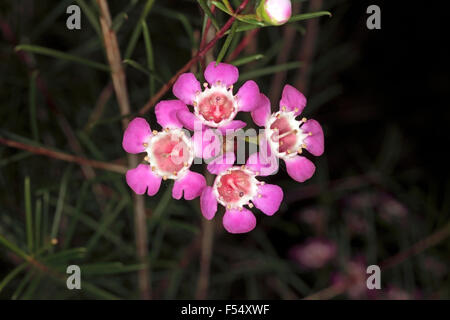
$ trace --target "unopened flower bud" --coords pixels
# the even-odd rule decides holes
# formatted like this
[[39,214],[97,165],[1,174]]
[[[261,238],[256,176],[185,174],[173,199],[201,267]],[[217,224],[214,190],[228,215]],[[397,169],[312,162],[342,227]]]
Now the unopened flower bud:
[[281,25],[285,23],[290,19],[292,12],[292,5],[290,0],[261,0],[261,1],[257,9],[257,15],[266,22],[275,25]]

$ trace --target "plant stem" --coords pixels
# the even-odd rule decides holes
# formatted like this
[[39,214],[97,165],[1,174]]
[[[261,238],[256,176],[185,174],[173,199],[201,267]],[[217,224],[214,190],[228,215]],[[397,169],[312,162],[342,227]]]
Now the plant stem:
[[[126,115],[130,113],[130,108],[126,83],[126,78],[122,63],[121,54],[119,48],[116,34],[112,27],[112,22],[107,0],[97,0],[100,12],[100,22],[104,40],[107,57],[111,70],[111,75],[121,114]],[[137,252],[138,260],[144,264],[148,263],[148,245],[146,225],[145,203],[143,196],[135,194],[133,198],[134,202],[134,214]],[[151,295],[150,276],[149,267],[139,270],[138,275],[138,280],[140,295],[142,299],[150,299]],[[128,155],[128,165],[133,168],[137,166],[138,162],[138,158],[134,155]],[[124,117],[122,121],[124,131],[128,124],[128,119]],[[142,28],[140,23],[137,28]]]
[[[205,45],[205,47],[201,50],[178,71],[148,102],[139,110],[139,114],[143,114],[150,110],[166,93],[172,86],[176,81],[180,75],[188,71],[192,65],[201,59],[211,49],[212,49],[217,41],[224,36],[226,31],[231,28],[232,25],[236,18],[234,16],[229,19],[221,29],[217,32],[215,37],[211,41]],[[236,13],[240,12],[245,9],[249,1],[250,0],[244,0],[236,11]]]
[[35,154],[43,155],[52,158],[69,162],[73,162],[81,165],[110,171],[115,172],[122,174],[126,173],[127,169],[125,166],[120,165],[101,161],[93,160],[82,157],[76,156],[61,152],[56,151],[43,147],[38,147],[26,144],[12,140],[0,137],[0,143],[13,148],[25,150]]

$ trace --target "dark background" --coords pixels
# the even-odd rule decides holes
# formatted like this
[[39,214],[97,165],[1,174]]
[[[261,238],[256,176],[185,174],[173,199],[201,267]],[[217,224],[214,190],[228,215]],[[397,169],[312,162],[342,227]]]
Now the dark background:
[[[286,195],[280,212],[270,218],[257,213],[258,227],[249,235],[231,235],[223,231],[220,212],[215,219],[215,231],[208,298],[229,299],[267,298],[286,299],[306,297],[334,284],[337,275],[352,275],[350,262],[357,260],[363,265],[384,263],[400,252],[407,252],[418,242],[442,230],[447,234],[450,205],[448,165],[449,117],[447,94],[450,88],[449,77],[448,14],[442,1],[323,1],[322,9],[332,12],[333,18],[316,18],[318,31],[304,92],[308,99],[305,115],[317,119],[325,129],[325,155],[312,159],[318,167],[315,176],[303,185],[289,179],[283,167],[278,175],[266,179],[283,187]],[[1,135],[73,153],[58,121],[58,113],[62,113],[76,133],[87,158],[125,163],[125,154],[120,145],[122,134],[118,107],[113,94],[95,127],[85,129],[98,96],[109,80],[108,74],[69,62],[31,53],[32,63],[47,84],[48,91],[58,108],[57,112],[48,108],[48,102],[38,89],[36,98],[39,141],[33,141],[29,118],[30,73],[3,32],[0,48],[0,111]],[[20,151],[0,146],[0,234],[22,248],[26,248],[25,231],[24,178],[30,177],[34,202],[49,196],[48,231],[64,184],[67,191],[63,198],[64,208],[79,208],[88,217],[102,223],[131,192],[124,183],[123,175],[100,172],[92,182],[103,187],[106,206],[100,209],[90,189],[82,198],[81,190],[86,180],[81,174],[78,166],[43,157],[24,154],[15,159]],[[192,244],[201,233],[203,219],[198,210],[198,200],[190,202],[171,200],[168,186],[146,202],[149,219],[149,244],[154,298],[194,298],[200,269],[201,249]],[[82,31],[68,31],[65,27],[65,6],[57,10],[56,1],[2,1],[1,21],[11,27],[17,42],[44,46],[105,63],[101,43],[83,13]],[[383,290],[375,294],[364,292],[354,296],[347,289],[328,298],[382,299],[407,298],[449,299],[449,241],[444,237],[416,254],[409,254],[382,273]],[[191,57],[191,42],[186,22],[196,32],[201,30],[202,14],[194,1],[157,1],[148,18],[158,75],[166,81]],[[69,262],[99,268],[99,263],[138,264],[135,258],[132,201],[125,204],[108,228],[111,234],[99,237],[85,255],[68,254],[67,259],[41,260],[62,273]],[[0,292],[1,298],[69,299],[110,297],[96,291],[70,292],[50,275],[35,268],[26,268]],[[266,58],[240,67],[241,74],[276,64],[283,47],[284,27],[263,28],[242,55],[264,53]],[[121,267],[110,273],[98,271],[85,275],[90,283],[120,298],[139,298],[135,270],[127,271]],[[308,268],[290,256],[291,248],[312,240],[325,239],[337,246],[337,254],[320,268]],[[127,66],[127,80],[133,113],[149,99],[147,75]],[[56,246],[55,252],[84,247],[98,234],[97,230],[78,221],[70,242]],[[262,92],[269,94],[286,83],[296,84],[304,69],[288,70],[282,83],[273,84],[274,74],[256,78]],[[118,34],[121,51],[125,49],[144,2],[140,1],[130,12]],[[309,29],[308,22],[299,22],[286,62],[297,61]],[[22,261],[13,254],[0,246],[0,281]],[[382,30],[368,30],[366,9],[372,3],[381,7]],[[357,216],[367,228],[361,233],[353,233],[347,216]],[[145,49],[140,37],[132,59],[145,65]],[[306,223],[301,217],[306,208],[314,211],[317,225]],[[123,1],[109,1],[112,14],[116,15],[127,6]],[[73,216],[64,213],[61,228],[63,235],[71,228]],[[400,216],[390,215],[392,203],[402,208]],[[310,1],[302,1],[300,12],[309,12]],[[151,112],[146,117],[155,128],[155,116]],[[227,16],[219,11],[218,20],[223,24]],[[176,17],[178,13],[186,17],[184,26]],[[279,97],[272,100],[273,111],[278,104]],[[221,47],[222,40],[213,51],[216,56]],[[174,98],[170,92],[164,98]],[[43,221],[42,234],[46,240]]]

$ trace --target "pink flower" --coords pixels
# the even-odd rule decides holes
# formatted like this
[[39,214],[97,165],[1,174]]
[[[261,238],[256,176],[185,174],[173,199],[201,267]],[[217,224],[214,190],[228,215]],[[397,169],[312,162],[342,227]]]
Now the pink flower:
[[[194,150],[192,141],[181,128],[175,117],[165,119],[168,126],[161,132],[155,131],[151,132],[150,126],[144,118],[136,118],[130,122],[124,134],[122,145],[125,151],[134,154],[145,152],[147,153],[145,159],[150,165],[140,164],[135,168],[127,171],[126,176],[127,183],[134,192],[138,194],[142,194],[146,193],[150,196],[156,195],[161,185],[161,180],[171,179],[175,181],[172,191],[173,198],[179,199],[184,195],[185,200],[191,200],[199,196],[206,185],[205,179],[203,175],[189,170],[194,158]],[[163,102],[176,108],[180,101]]]
[[308,240],[303,244],[294,246],[290,251],[290,255],[295,262],[299,263],[303,267],[309,269],[315,269],[320,268],[324,266],[331,260],[335,257],[337,249],[335,244],[328,240],[320,238],[313,238]]
[[234,153],[229,152],[221,157],[217,158],[208,165],[208,170],[217,176],[212,186],[207,186],[203,191],[200,198],[200,204],[202,213],[206,219],[210,220],[216,215],[218,202],[225,207],[226,211],[223,217],[223,224],[225,229],[231,233],[245,233],[254,229],[256,225],[256,219],[252,212],[243,206],[251,208],[255,207],[262,211],[266,215],[271,216],[277,212],[283,198],[283,191],[279,186],[271,184],[266,184],[256,179],[259,174],[255,170],[256,166],[233,166],[235,159]]
[[303,182],[312,177],[315,171],[315,165],[306,157],[299,155],[303,153],[303,148],[315,156],[320,156],[324,151],[324,138],[323,131],[320,125],[316,120],[303,118],[300,120],[296,120],[306,106],[306,99],[303,94],[290,85],[285,85],[283,92],[279,111],[271,114],[270,100],[261,93],[258,107],[251,112],[252,117],[255,123],[260,126],[265,126],[265,138],[268,149],[268,157],[260,156],[262,162],[266,163],[273,162],[272,157],[283,159],[286,165],[287,171],[291,178],[299,182]]
[[342,287],[347,294],[351,299],[359,299],[374,298],[377,294],[377,290],[369,290],[366,283],[367,277],[366,269],[367,265],[364,258],[362,256],[358,256],[347,262],[345,267],[345,271],[336,274],[332,277],[332,281],[333,285],[338,287]]
[[173,87],[173,94],[185,104],[193,106],[193,111],[171,108],[165,112],[175,114],[184,127],[190,130],[194,130],[195,122],[199,121],[202,125],[223,130],[230,129],[236,130],[242,128],[246,125],[245,122],[234,120],[237,113],[241,111],[249,112],[255,109],[258,103],[259,91],[258,85],[254,81],[250,80],[244,83],[237,93],[233,95],[233,85],[237,82],[239,75],[238,69],[232,65],[224,63],[219,63],[216,67],[216,62],[212,61],[207,67],[204,73],[206,82],[203,91],[199,82],[193,73],[184,73],[178,78]]
[[290,0],[262,0],[260,4],[257,9],[257,13],[260,18],[269,23],[275,25],[280,25],[286,23],[290,19],[292,12],[292,5]]

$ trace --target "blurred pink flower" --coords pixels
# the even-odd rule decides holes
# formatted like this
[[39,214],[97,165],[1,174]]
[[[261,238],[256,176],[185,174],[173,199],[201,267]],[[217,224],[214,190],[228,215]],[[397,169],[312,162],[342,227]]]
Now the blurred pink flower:
[[387,222],[390,222],[402,220],[407,217],[408,213],[407,208],[403,204],[393,197],[389,195],[385,194],[381,194],[379,197],[379,205],[378,210],[381,218]]
[[371,292],[367,288],[366,282],[367,278],[366,270],[367,266],[366,267],[365,259],[361,257],[357,257],[347,262],[344,272],[340,272],[336,274],[332,277],[332,281],[333,285],[345,288],[345,291],[351,299],[366,299],[370,296]]
[[300,221],[305,223],[309,225],[314,229],[316,233],[320,233],[322,232],[326,222],[326,216],[324,208],[323,208],[319,206],[312,206],[314,207],[309,207],[304,209],[298,213],[298,217]]
[[368,231],[368,226],[366,220],[360,215],[356,213],[348,211],[344,212],[344,216],[345,222],[351,234],[364,234]]
[[320,268],[324,266],[336,256],[337,248],[335,244],[330,241],[326,239],[320,238],[312,238],[307,240],[304,244],[297,245],[291,248],[289,254],[293,260],[297,262],[300,266],[309,269],[315,269]]

